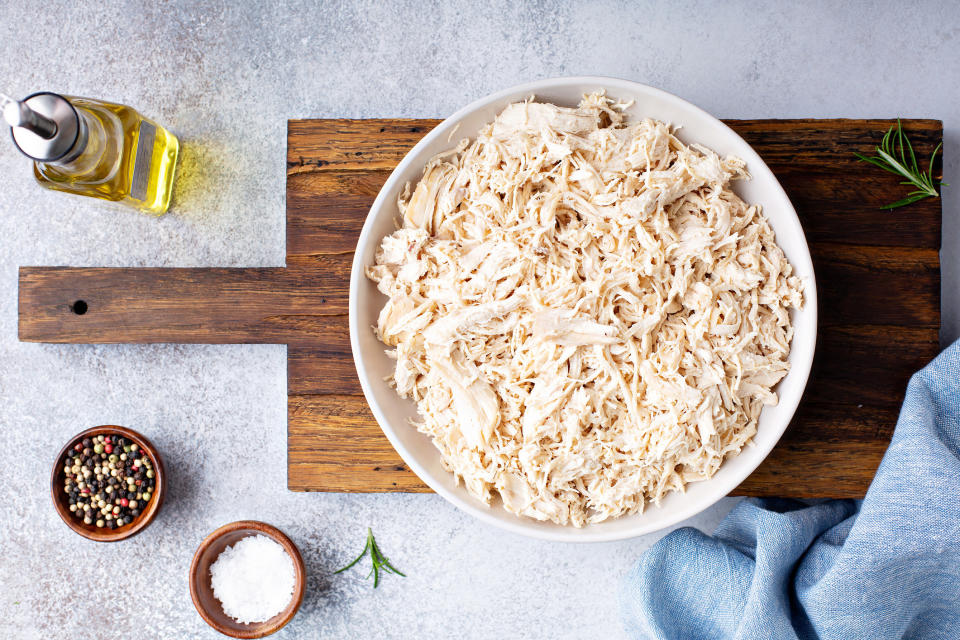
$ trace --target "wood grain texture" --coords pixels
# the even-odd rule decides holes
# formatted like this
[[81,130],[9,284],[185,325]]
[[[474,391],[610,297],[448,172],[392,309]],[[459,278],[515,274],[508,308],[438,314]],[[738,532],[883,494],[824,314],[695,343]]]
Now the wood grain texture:
[[[370,492],[372,480],[380,491],[429,491],[425,484],[408,468],[383,435],[362,396],[346,395],[290,395],[288,404],[288,487],[293,490],[328,490],[332,478],[337,478],[336,491],[357,492]],[[349,455],[337,455],[347,451]]]
[[[239,342],[284,343],[288,345],[288,487],[296,491],[427,491],[425,485],[409,470],[383,436],[362,397],[350,351],[346,312],[348,278],[353,249],[367,211],[393,167],[439,120],[291,120],[288,125],[287,182],[287,267],[264,269],[103,269],[25,268],[20,271],[20,335],[23,340],[51,342]],[[805,397],[784,437],[765,463],[736,490],[740,494],[797,497],[862,497],[889,442],[909,376],[938,352],[940,283],[939,258],[941,208],[939,199],[927,199],[900,211],[884,212],[877,207],[902,196],[903,187],[890,175],[857,162],[852,152],[869,152],[893,120],[730,120],[725,122],[753,145],[777,176],[797,210],[809,242],[817,276],[820,312],[817,354]],[[942,135],[942,123],[934,120],[903,121],[920,159],[926,159]],[[75,315],[70,305],[81,299],[89,303],[86,315]]]
[[288,173],[308,172],[315,170],[330,170],[373,169],[392,170],[406,154],[412,146],[442,121],[438,120],[382,119],[355,120],[348,119],[328,119],[324,120],[292,120],[288,122],[288,140],[287,163]]
[[[20,309],[19,337],[22,341],[84,343],[286,343],[302,334],[295,321],[300,316],[346,314],[351,254],[296,257],[287,268],[192,268],[188,269],[32,267],[20,269],[19,305]],[[78,300],[84,302],[84,313],[76,313]]]

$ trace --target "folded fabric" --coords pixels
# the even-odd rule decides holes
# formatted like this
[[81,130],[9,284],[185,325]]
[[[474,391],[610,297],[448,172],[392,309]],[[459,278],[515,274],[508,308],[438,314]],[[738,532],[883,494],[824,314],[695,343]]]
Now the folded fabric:
[[650,548],[625,578],[620,595],[623,622],[629,637],[665,639],[858,639],[909,638],[960,639],[960,340],[911,378],[892,441],[864,500],[833,500],[810,506],[795,501],[748,499],[738,503],[711,537],[691,528],[677,529]]

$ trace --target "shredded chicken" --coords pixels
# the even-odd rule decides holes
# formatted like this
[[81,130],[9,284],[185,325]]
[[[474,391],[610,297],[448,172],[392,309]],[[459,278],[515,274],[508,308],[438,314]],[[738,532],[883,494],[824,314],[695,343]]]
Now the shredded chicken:
[[627,123],[623,105],[599,93],[587,95],[576,109],[529,101],[510,105],[475,138],[431,159],[411,194],[409,185],[398,201],[402,227],[384,239],[367,274],[388,298],[375,329],[397,364],[391,381],[400,395],[418,403],[417,429],[433,438],[446,468],[462,481],[471,494],[487,504],[498,494],[506,510],[522,515],[577,527],[634,512],[693,481],[711,478],[726,457],[737,454],[754,436],[763,406],[777,403],[774,386],[786,375],[792,330],[789,309],[802,306],[802,289],[758,206],[745,203],[729,187],[731,180],[749,179],[744,161],[679,141],[670,125],[649,119]]

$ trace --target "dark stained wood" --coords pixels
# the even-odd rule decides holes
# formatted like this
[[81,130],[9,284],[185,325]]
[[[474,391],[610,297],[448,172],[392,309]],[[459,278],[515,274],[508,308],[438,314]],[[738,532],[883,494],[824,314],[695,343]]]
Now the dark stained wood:
[[[905,209],[888,212],[878,211],[879,207],[898,198],[902,189],[890,175],[878,169],[874,170],[857,159],[852,152],[869,155],[893,121],[834,119],[830,120],[726,120],[727,124],[758,150],[789,195],[803,224],[805,234],[809,243],[826,242],[872,246],[940,248],[941,204],[939,199],[928,199]],[[942,123],[937,120],[905,120],[903,125],[914,145],[922,165],[942,137]]]
[[940,297],[939,252],[937,248],[879,247],[824,243],[810,244],[817,281],[822,324],[885,324],[912,326],[927,326],[939,330]]
[[[395,165],[439,120],[291,120],[288,125],[287,182],[287,268],[231,269],[106,269],[22,268],[20,276],[20,335],[22,340],[50,342],[126,342],[281,343],[288,344],[288,487],[297,491],[428,491],[385,440],[362,397],[352,360],[346,318],[349,270],[356,239],[371,203]],[[817,354],[805,397],[784,438],[763,465],[736,490],[739,494],[796,497],[862,497],[889,442],[909,376],[938,352],[940,286],[939,263],[941,200],[929,199],[889,213],[878,206],[901,197],[904,188],[892,176],[856,161],[853,151],[869,152],[893,120],[728,120],[728,124],[754,146],[780,180],[796,208],[811,247],[819,287],[820,319]],[[942,124],[934,120],[903,121],[923,164],[942,134]],[[76,315],[70,307],[78,299],[89,303],[86,315]]]
[[908,208],[886,212],[877,210],[881,205],[886,204],[891,193],[888,175],[877,169],[876,174],[865,175],[866,165],[854,164],[846,169],[852,179],[837,181],[837,167],[817,168],[785,164],[771,167],[791,199],[801,219],[809,243],[839,243],[869,246],[932,248],[940,245],[940,203],[938,199],[930,199],[918,202]]
[[[755,120],[727,119],[723,121],[754,147],[769,165],[780,164],[787,161],[792,163],[815,166],[826,160],[839,166],[858,163],[850,154],[850,150],[865,153],[870,152],[890,126],[896,125],[896,120],[878,119],[838,119],[797,119]],[[942,137],[942,121],[933,119],[911,119],[901,121],[913,144],[918,158],[926,158]],[[874,132],[880,132],[880,137],[873,136]]]
[[288,122],[288,140],[287,163],[288,173],[307,172],[317,170],[385,169],[392,170],[406,154],[413,145],[441,122],[441,120],[385,119],[354,120],[350,119],[328,119],[324,120],[292,120]]
[[[833,326],[821,324],[819,328],[817,351],[804,398],[804,405],[822,407],[825,411],[844,410],[857,405],[885,411],[886,419],[880,420],[873,416],[864,427],[843,433],[837,431],[827,435],[836,435],[845,439],[873,438],[878,429],[888,436],[892,434],[896,416],[903,398],[910,375],[924,366],[939,349],[938,332],[928,327],[915,327],[884,325],[865,325]],[[807,423],[797,418],[791,427],[790,433],[805,429]]]
[[[285,343],[300,332],[295,326],[288,327],[288,316],[346,314],[351,254],[296,257],[287,268],[192,268],[188,269],[29,267],[20,268],[20,340],[33,342],[108,343]],[[85,313],[76,314],[76,301],[84,301]]]
[[[803,498],[863,498],[887,447],[889,438],[878,438],[866,441],[844,442],[832,442],[827,446],[822,446],[816,441],[794,441],[786,437],[764,461],[731,495]],[[824,428],[832,428],[828,423]]]

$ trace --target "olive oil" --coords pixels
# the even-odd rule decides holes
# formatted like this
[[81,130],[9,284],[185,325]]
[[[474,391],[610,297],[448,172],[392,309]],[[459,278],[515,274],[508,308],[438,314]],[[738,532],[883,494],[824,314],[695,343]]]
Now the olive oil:
[[25,154],[34,159],[34,175],[40,185],[50,189],[122,203],[155,215],[162,215],[169,206],[179,146],[177,138],[161,126],[127,106],[91,99],[43,93],[31,96],[21,102],[14,101],[4,107],[4,116],[13,128],[14,140]]

